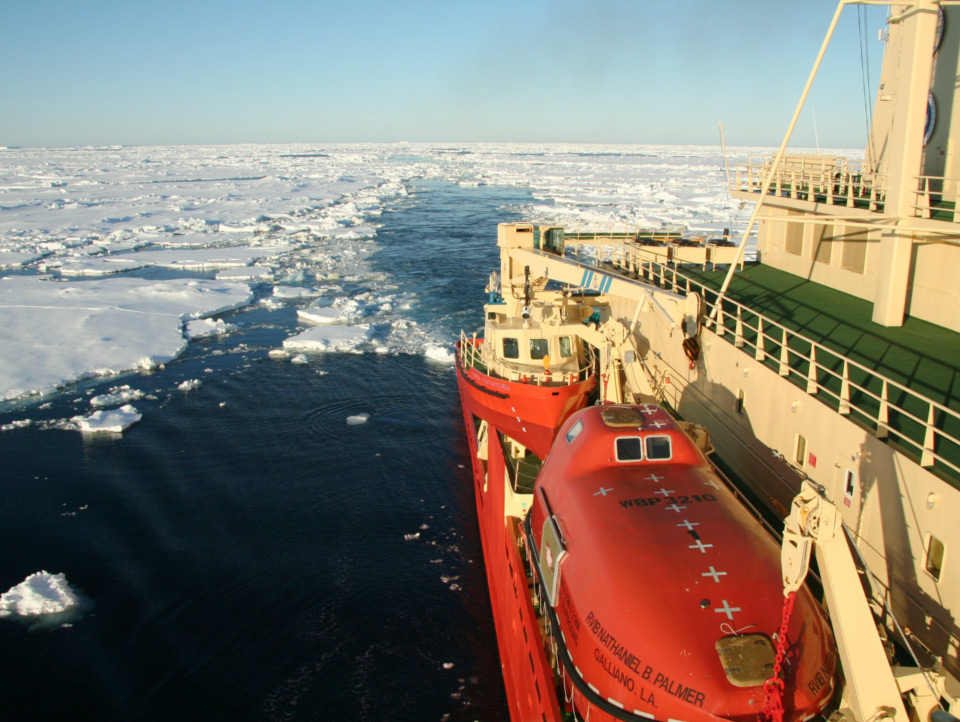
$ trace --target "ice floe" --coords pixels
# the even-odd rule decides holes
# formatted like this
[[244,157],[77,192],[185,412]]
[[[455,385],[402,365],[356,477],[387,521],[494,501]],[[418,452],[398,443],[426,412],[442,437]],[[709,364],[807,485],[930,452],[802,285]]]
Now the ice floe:
[[424,350],[424,356],[433,361],[440,363],[453,363],[455,360],[455,355],[452,349],[443,346],[428,344]]
[[108,393],[95,396],[90,399],[91,406],[95,408],[102,408],[112,406],[117,406],[139,400],[143,398],[145,394],[142,390],[130,388],[129,384],[111,388]]
[[117,409],[96,411],[86,416],[77,416],[71,419],[82,433],[104,433],[121,434],[128,428],[141,420],[142,416],[132,405],[127,404]]
[[0,595],[0,618],[7,617],[34,618],[46,615],[62,613],[81,604],[79,596],[72,590],[63,573],[51,574],[45,570],[29,575],[26,579]]
[[237,327],[220,319],[214,319],[205,318],[201,319],[193,319],[186,322],[185,334],[188,339],[195,339],[223,335],[234,331]]
[[300,319],[311,323],[320,324],[331,324],[344,323],[353,317],[353,312],[349,309],[330,307],[321,308],[313,307],[301,308],[297,310],[297,315]]
[[283,341],[283,348],[290,350],[297,350],[309,352],[342,351],[352,350],[361,344],[369,340],[373,331],[371,326],[364,324],[354,326],[336,325],[313,327]]

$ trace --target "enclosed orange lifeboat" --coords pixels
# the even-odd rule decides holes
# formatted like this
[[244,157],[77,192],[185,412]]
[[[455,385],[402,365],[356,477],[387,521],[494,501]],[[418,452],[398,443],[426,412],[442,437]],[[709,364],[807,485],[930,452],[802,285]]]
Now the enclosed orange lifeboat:
[[[657,405],[589,407],[572,415],[562,426],[539,475],[526,528],[528,550],[542,588],[542,603],[551,621],[566,699],[584,719],[653,719],[665,722],[699,722],[718,718],[755,721],[765,705],[764,681],[774,676],[774,659],[784,608],[779,546],[713,471],[703,453],[670,415]],[[797,597],[788,622],[782,674],[784,721],[802,722],[821,710],[832,695],[836,647],[822,608],[804,586]]]

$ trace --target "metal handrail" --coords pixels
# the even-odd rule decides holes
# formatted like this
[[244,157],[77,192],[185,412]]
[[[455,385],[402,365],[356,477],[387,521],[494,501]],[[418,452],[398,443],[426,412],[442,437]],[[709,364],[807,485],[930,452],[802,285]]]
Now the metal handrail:
[[[808,160],[801,156],[790,156],[777,171],[770,186],[769,194],[799,200],[817,200],[831,205],[866,206],[869,210],[878,211],[885,200],[885,176],[879,173],[863,171],[862,164],[839,158],[832,163],[811,155]],[[761,188],[770,168],[770,161],[756,162],[752,159],[746,164],[738,165],[731,180],[731,192],[755,193]]]
[[[960,413],[899,382],[844,355],[728,297],[724,297],[714,325],[715,334],[741,348],[752,349],[755,358],[764,363],[776,353],[768,350],[768,344],[779,347],[778,373],[794,382],[812,396],[829,396],[840,415],[848,415],[854,411],[873,426],[879,438],[892,437],[919,453],[921,466],[929,468],[939,464],[960,478],[960,466],[937,451],[937,447],[945,440],[960,450],[960,438],[944,430],[946,420],[951,419],[960,429]],[[709,300],[707,292],[716,294],[715,290],[676,269],[648,260],[645,264],[653,281],[677,291],[698,292],[704,300],[704,317],[709,319],[716,303]],[[923,440],[916,439],[889,421],[891,412],[922,428]],[[926,419],[904,407],[911,401],[927,409]],[[837,372],[816,359],[827,357],[842,365],[842,372]],[[902,405],[890,400],[891,390],[900,392],[905,396]],[[851,379],[851,370],[866,379],[862,384]],[[882,387],[879,394],[866,387],[872,382]],[[754,326],[745,317],[744,311],[758,320]],[[754,342],[747,338],[746,329],[757,334]],[[809,365],[806,374],[798,368],[802,361]],[[805,344],[810,350],[806,354],[796,348]],[[867,398],[861,401],[854,397],[853,390]],[[828,385],[831,379],[840,390],[835,391]],[[727,318],[733,319],[734,328],[727,327]],[[876,409],[876,413],[865,404],[868,399]]]
[[525,378],[529,384],[554,386],[569,385],[587,379],[595,373],[595,360],[591,353],[586,364],[580,365],[574,370],[557,370],[548,374],[545,370],[536,370],[520,371],[510,364],[499,359],[492,353],[483,353],[486,346],[483,339],[478,339],[476,334],[469,336],[461,329],[460,336],[460,355],[465,369],[481,366],[485,374],[498,378],[515,381]]
[[[917,179],[916,201],[913,205],[915,218],[933,218],[935,213],[944,211],[953,213],[953,222],[960,222],[960,215],[957,211],[960,206],[960,179],[942,176],[919,175]],[[943,205],[944,201],[953,204],[953,208]],[[936,204],[931,202],[935,195],[937,199]]]

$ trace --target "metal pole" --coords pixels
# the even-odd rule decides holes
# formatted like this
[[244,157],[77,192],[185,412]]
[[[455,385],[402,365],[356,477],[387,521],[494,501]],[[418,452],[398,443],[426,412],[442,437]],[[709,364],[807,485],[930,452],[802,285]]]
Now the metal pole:
[[729,166],[725,143],[724,135],[722,126],[722,122],[718,122],[723,157],[728,188],[728,194],[731,188],[731,183]]

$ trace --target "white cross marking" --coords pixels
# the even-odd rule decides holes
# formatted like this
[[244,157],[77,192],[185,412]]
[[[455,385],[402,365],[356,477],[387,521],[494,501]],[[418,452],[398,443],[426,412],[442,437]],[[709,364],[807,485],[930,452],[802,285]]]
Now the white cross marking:
[[640,411],[645,414],[651,414],[655,413],[659,410],[659,406],[651,406],[648,404],[643,405],[645,406],[640,407]]
[[698,539],[697,540],[696,544],[688,545],[688,548],[694,549],[698,549],[702,553],[706,554],[706,549],[713,547],[713,544],[703,544],[702,540]]
[[688,531],[692,531],[694,526],[700,525],[700,522],[691,522],[685,519],[682,523],[677,524],[678,527],[687,527]]
[[658,483],[665,480],[667,477],[662,477],[652,472],[651,474],[644,478],[647,480],[653,481],[654,483]]
[[672,510],[678,512],[678,513],[684,509],[688,507],[684,506],[680,506],[675,503],[671,505],[664,508],[670,510]]
[[608,489],[601,486],[601,487],[598,491],[593,494],[593,496],[601,495],[605,497],[607,493],[613,491],[613,487]]
[[716,489],[720,489],[721,487],[712,479],[709,480],[704,482],[705,484],[706,485]]
[[666,490],[665,488],[661,487],[661,489],[653,493],[660,494],[666,496],[664,497],[669,496],[676,492],[672,491],[674,490]]
[[715,608],[714,611],[718,613],[723,613],[728,616],[728,620],[733,621],[733,612],[737,612],[742,611],[740,607],[730,607],[728,602],[724,598],[723,602],[723,606],[719,608]]
[[657,420],[659,421],[654,421],[649,424],[648,425],[658,429],[668,425],[666,422],[664,422]]
[[709,568],[709,572],[703,573],[702,572],[701,576],[706,577],[712,577],[716,583],[719,583],[720,581],[719,577],[722,576],[727,575],[728,572],[718,571],[711,565]]

